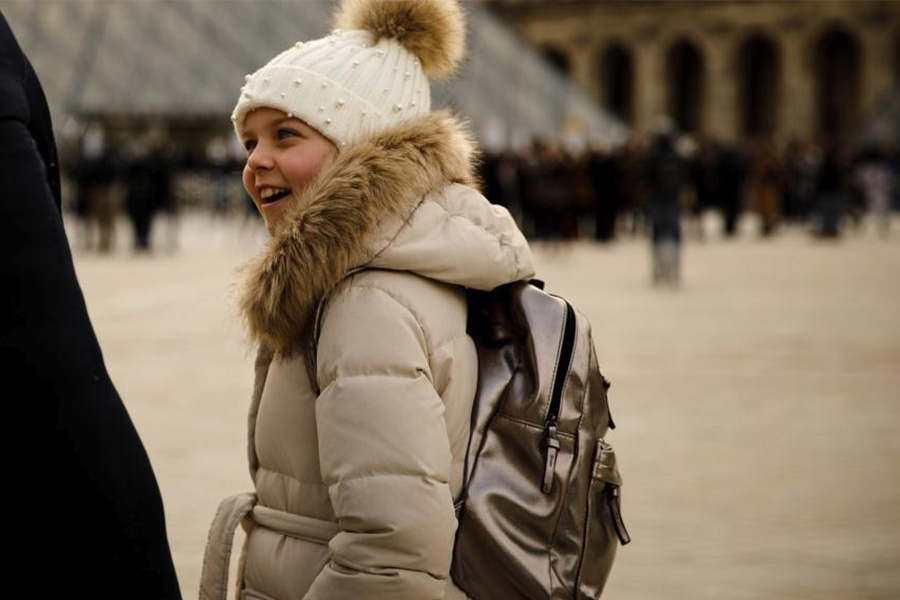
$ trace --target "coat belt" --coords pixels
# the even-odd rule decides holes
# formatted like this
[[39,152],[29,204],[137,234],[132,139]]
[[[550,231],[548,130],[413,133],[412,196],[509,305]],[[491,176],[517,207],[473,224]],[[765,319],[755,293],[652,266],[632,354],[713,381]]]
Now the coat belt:
[[255,524],[268,528],[288,536],[306,541],[323,545],[327,545],[340,530],[338,523],[331,521],[327,521],[277,510],[263,506],[258,505],[253,508],[252,515]]

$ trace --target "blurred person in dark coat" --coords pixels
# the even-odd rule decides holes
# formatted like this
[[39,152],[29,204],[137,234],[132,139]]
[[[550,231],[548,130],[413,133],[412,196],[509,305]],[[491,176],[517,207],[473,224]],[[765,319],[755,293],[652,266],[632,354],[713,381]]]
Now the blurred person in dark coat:
[[172,202],[171,165],[164,154],[162,141],[149,135],[144,139],[132,146],[130,159],[126,167],[127,179],[126,207],[134,232],[134,251],[139,252],[151,252],[152,227],[156,213],[160,211],[169,212],[173,210]]
[[783,214],[786,221],[791,222],[796,222],[808,216],[805,212],[804,191],[803,183],[804,179],[804,151],[803,146],[798,139],[792,139],[786,147],[783,158]]
[[647,161],[647,180],[650,187],[648,208],[652,231],[651,235],[653,252],[652,271],[652,280],[654,285],[665,284],[676,287],[680,282],[680,249],[682,237],[681,220],[682,203],[681,194],[688,177],[686,164],[676,150],[673,136],[669,133],[661,133],[657,137]]
[[79,231],[77,235],[82,250],[90,250],[94,247],[93,236],[94,224],[92,219],[93,209],[93,198],[97,191],[98,163],[94,155],[97,137],[99,133],[89,130],[82,139],[78,155],[70,160],[71,169],[70,174],[74,184],[75,192],[75,214],[79,222]]
[[616,157],[600,148],[596,148],[591,152],[588,167],[590,176],[595,223],[595,239],[602,242],[611,242],[615,236],[615,230],[621,195],[618,189],[617,166]]
[[847,147],[839,143],[832,143],[827,147],[819,175],[816,191],[816,215],[815,232],[821,238],[839,238],[842,222],[849,210],[852,191],[850,176],[850,155]]
[[577,234],[577,226],[573,229],[571,215],[574,209],[574,193],[575,173],[573,165],[566,158],[557,140],[540,146],[539,162],[535,179],[533,183],[535,227],[536,238],[554,241],[562,241]]
[[0,283],[0,353],[4,403],[11,426],[21,437],[7,456],[12,472],[7,475],[15,501],[7,516],[5,533],[13,552],[11,575],[28,586],[27,594],[45,598],[61,598],[83,593],[91,598],[172,599],[180,596],[166,536],[162,500],[146,452],[108,375],[79,288],[61,218],[59,168],[49,112],[41,86],[2,14],[0,14]]
[[730,238],[736,235],[737,229],[743,206],[743,192],[747,169],[745,159],[739,150],[734,147],[725,147],[722,151],[720,166],[721,198],[720,203],[724,221],[723,225],[725,236]]
[[522,194],[523,208],[529,217],[531,238],[538,240],[558,239],[561,234],[561,205],[565,203],[568,194],[565,188],[558,187],[559,177],[563,176],[560,163],[559,150],[535,139],[529,151],[523,160],[520,170],[522,185]]

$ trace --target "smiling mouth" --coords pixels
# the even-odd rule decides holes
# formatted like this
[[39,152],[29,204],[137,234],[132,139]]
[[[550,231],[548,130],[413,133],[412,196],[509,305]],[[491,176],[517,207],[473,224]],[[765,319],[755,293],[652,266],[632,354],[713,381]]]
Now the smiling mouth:
[[262,191],[260,198],[263,205],[274,203],[290,195],[292,190],[288,189],[277,189],[269,188]]

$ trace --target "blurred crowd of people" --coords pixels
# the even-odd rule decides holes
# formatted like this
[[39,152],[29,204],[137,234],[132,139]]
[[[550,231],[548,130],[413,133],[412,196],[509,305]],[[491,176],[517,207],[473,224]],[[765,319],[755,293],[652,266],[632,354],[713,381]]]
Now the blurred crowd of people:
[[66,174],[71,186],[71,207],[78,220],[78,238],[81,248],[107,253],[114,249],[116,222],[123,209],[132,226],[134,250],[138,252],[150,252],[152,225],[157,214],[166,214],[173,223],[178,215],[172,181],[180,167],[161,137],[147,136],[120,149],[107,146],[96,130],[88,131],[82,142],[82,151],[69,162]]
[[869,219],[883,236],[888,234],[891,210],[899,207],[900,156],[896,147],[842,143],[820,145],[794,140],[781,149],[769,139],[757,138],[739,146],[664,132],[644,142],[634,140],[613,151],[596,148],[574,152],[565,150],[561,144],[536,142],[525,152],[487,153],[483,160],[482,176],[485,193],[491,200],[507,207],[516,217],[529,237],[538,240],[569,240],[587,236],[606,243],[621,235],[645,235],[653,242],[653,283],[678,285],[679,257],[683,223],[689,235],[702,240],[704,216],[709,211],[719,212],[723,236],[735,237],[742,214],[755,212],[761,237],[773,236],[784,224],[804,225],[821,238],[837,238],[845,226],[860,227]]
[[706,211],[720,212],[724,236],[735,236],[741,216],[747,212],[757,213],[762,237],[772,235],[784,224],[808,224],[816,234],[826,237],[839,236],[843,225],[860,225],[868,214],[884,234],[888,233],[890,208],[899,208],[900,161],[897,148],[840,143],[824,146],[794,140],[781,149],[768,139],[756,139],[739,146],[663,133],[645,142],[631,141],[616,150],[593,149],[576,152],[566,151],[561,144],[536,142],[525,152],[486,153],[482,166],[483,187],[489,199],[508,208],[519,218],[529,236],[536,239],[573,239],[590,235],[600,241],[612,241],[618,235],[652,234],[657,230],[672,229],[681,216],[698,238],[704,233],[694,222]]
[[[683,233],[702,240],[704,214],[718,212],[724,237],[735,236],[742,214],[756,213],[760,236],[772,236],[784,225],[805,225],[819,237],[837,238],[845,226],[859,226],[868,221],[883,235],[888,235],[891,211],[900,207],[900,162],[897,147],[840,143],[824,146],[796,140],[781,148],[763,137],[738,146],[666,133],[642,141],[636,138],[615,149],[592,148],[574,151],[558,142],[535,142],[524,151],[485,152],[481,166],[482,188],[488,199],[509,209],[530,239],[560,241],[589,238],[608,243],[620,236],[646,236],[654,243],[654,281],[678,282],[678,255]],[[114,246],[116,217],[123,212],[131,223],[135,252],[150,251],[154,218],[162,214],[167,222],[166,245],[172,250],[176,245],[178,207],[186,203],[207,208],[217,216],[237,211],[251,216],[252,204],[240,191],[239,176],[243,160],[242,150],[222,137],[214,138],[198,152],[185,152],[163,135],[147,134],[128,144],[110,145],[90,129],[66,162],[70,205],[78,219],[80,247],[108,253]],[[193,186],[182,185],[186,179],[196,182]]]
[[[157,130],[146,132],[128,143],[110,142],[98,128],[87,131],[69,151],[63,165],[67,191],[65,204],[77,219],[77,241],[79,249],[106,253],[113,252],[117,236],[116,224],[120,216],[125,216],[130,224],[133,249],[136,253],[150,253],[154,238],[162,242],[165,250],[172,251],[177,247],[180,210],[186,206],[208,209],[215,215],[228,214],[234,202],[234,188],[240,186],[240,171],[243,165],[242,151],[236,150],[222,137],[215,137],[198,151],[192,151]],[[163,217],[164,229],[161,235],[153,235],[155,222]],[[241,203],[244,197],[239,193],[236,203]]]

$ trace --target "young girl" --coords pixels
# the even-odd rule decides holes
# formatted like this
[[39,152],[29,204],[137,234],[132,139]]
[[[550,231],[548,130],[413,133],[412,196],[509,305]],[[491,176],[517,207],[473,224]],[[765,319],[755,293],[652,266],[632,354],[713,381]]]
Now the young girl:
[[476,349],[467,333],[466,287],[486,290],[534,275],[530,250],[506,209],[493,206],[473,188],[475,148],[461,124],[445,112],[430,112],[428,77],[452,74],[464,51],[463,15],[455,0],[364,0],[344,3],[337,17],[337,29],[327,38],[294,45],[248,78],[233,115],[235,128],[248,153],[243,181],[273,237],[267,249],[249,268],[240,304],[253,340],[260,346],[249,423],[249,459],[256,493],[233,496],[222,503],[212,526],[201,584],[201,598],[225,598],[231,537],[238,521],[249,531],[237,583],[241,599],[411,599],[465,598],[448,578],[457,524],[453,505],[460,495],[477,375]]

